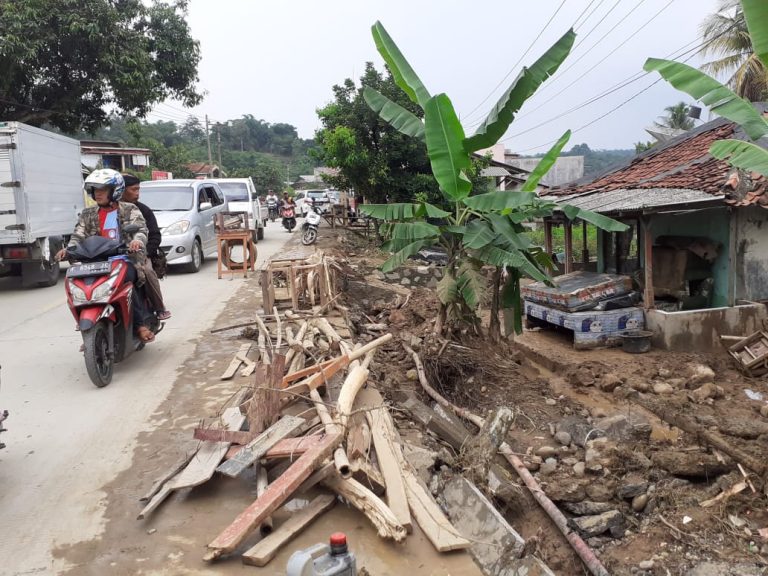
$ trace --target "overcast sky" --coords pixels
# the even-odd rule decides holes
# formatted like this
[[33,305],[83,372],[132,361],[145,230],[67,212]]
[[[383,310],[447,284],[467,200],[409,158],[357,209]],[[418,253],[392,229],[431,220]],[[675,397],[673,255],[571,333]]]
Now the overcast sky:
[[[388,0],[384,1],[302,0],[282,1],[246,0],[190,0],[189,21],[192,33],[201,43],[200,86],[207,94],[203,103],[191,112],[220,121],[251,114],[270,123],[283,122],[296,126],[301,137],[310,139],[319,125],[315,110],[332,100],[332,86],[350,77],[357,81],[367,60],[384,69],[370,33],[370,25],[380,19],[431,93],[447,92],[469,134],[517,74],[522,65],[531,63],[576,22],[576,46],[559,71],[525,105],[505,137],[506,148],[526,154],[541,152],[568,128],[575,130],[568,147],[585,141],[592,148],[632,148],[635,141],[651,139],[642,128],[651,124],[669,104],[692,100],[661,81],[647,88],[660,77],[656,74],[640,77],[646,57],[669,57],[698,46],[699,25],[704,17],[715,10],[716,0],[473,0]],[[182,120],[185,115],[179,102],[160,104],[148,119]],[[594,102],[569,113],[571,109],[635,77],[631,83]],[[602,119],[597,119],[626,100],[630,101]],[[697,66],[701,61],[696,55],[688,63]],[[680,59],[688,58],[695,52],[685,52]]]

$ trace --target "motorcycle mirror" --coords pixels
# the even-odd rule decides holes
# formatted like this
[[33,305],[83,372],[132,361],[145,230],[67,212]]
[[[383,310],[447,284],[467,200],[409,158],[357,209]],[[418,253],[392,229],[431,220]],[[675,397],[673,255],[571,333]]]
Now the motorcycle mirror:
[[135,224],[129,224],[124,227],[124,232],[131,235],[137,233],[141,228],[139,225]]

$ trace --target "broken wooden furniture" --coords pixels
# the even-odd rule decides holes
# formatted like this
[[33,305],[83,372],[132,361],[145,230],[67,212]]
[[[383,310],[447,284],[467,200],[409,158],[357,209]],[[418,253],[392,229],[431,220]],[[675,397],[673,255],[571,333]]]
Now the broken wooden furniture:
[[748,376],[753,377],[759,376],[768,373],[768,332],[764,331],[758,331],[736,342],[727,348],[728,352],[736,361],[738,368]]
[[[255,271],[256,249],[253,239],[253,232],[249,226],[248,212],[221,212],[215,215],[215,225],[217,244],[218,278],[221,279],[223,273],[229,273],[231,277],[238,273],[242,273],[244,278],[247,277],[248,270]],[[242,247],[242,262],[235,257],[233,250]]]
[[[259,269],[263,308],[266,314],[276,306],[283,307],[287,304],[294,311],[308,309],[318,304],[324,306],[328,304],[336,293],[336,283],[334,267],[330,266],[327,258],[320,252],[304,250],[282,254],[273,257]],[[279,282],[283,286],[276,286]]]

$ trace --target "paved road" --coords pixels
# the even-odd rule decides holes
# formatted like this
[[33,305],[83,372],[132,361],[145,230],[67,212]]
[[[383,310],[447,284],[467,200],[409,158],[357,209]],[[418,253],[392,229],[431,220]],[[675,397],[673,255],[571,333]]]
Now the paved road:
[[[197,337],[210,326],[227,301],[242,284],[242,279],[217,280],[215,260],[209,260],[198,274],[172,273],[162,284],[166,301],[174,315],[157,341],[116,367],[113,383],[99,390],[90,383],[79,347],[81,340],[65,302],[63,283],[46,289],[23,290],[17,278],[0,279],[0,407],[10,410],[9,431],[2,436],[8,447],[0,451],[0,575],[51,574],[64,566],[54,565],[51,548],[93,538],[102,531],[105,494],[100,488],[129,466],[137,433],[151,428],[150,417],[171,390],[179,366],[191,355]],[[267,227],[266,239],[258,244],[259,261],[278,251],[289,236],[274,222]]]

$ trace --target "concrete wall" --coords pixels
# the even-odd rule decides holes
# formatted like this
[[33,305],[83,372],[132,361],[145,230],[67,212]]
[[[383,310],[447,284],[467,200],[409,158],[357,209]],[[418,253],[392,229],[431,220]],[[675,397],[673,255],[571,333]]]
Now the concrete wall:
[[752,206],[735,209],[733,220],[735,224],[734,239],[735,247],[734,251],[735,269],[735,292],[736,298],[753,301],[762,300],[768,300],[768,209]]
[[660,349],[687,352],[694,352],[718,349],[722,349],[719,339],[719,335],[746,335],[762,328],[762,320],[768,317],[768,310],[764,304],[749,303],[737,306],[692,311],[668,312],[653,310],[646,311],[646,329],[654,333],[652,340],[653,346]]
[[[557,160],[549,172],[542,178],[541,183],[550,186],[558,185],[567,183],[582,177],[584,173],[584,156],[561,156]],[[505,162],[511,165],[531,172],[537,165],[541,159],[536,157],[515,157],[510,155],[506,155]]]
[[[728,306],[729,273],[730,216],[727,208],[716,208],[679,214],[659,214],[652,217],[651,230],[654,240],[660,236],[670,235],[679,236],[704,237],[721,244],[720,250],[717,257],[712,266],[714,281],[714,287],[712,307]],[[641,266],[644,266],[643,252],[641,249]],[[755,300],[745,295],[741,297],[746,300]]]

